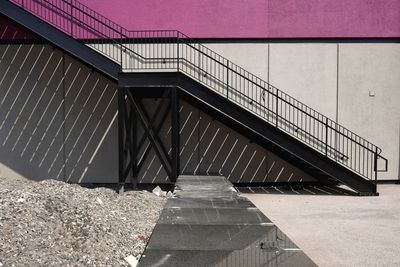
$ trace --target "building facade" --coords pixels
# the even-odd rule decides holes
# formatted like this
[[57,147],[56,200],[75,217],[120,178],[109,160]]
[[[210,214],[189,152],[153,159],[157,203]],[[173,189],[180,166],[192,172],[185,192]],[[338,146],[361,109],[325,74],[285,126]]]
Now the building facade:
[[[81,0],[83,4],[109,19],[131,30],[179,30],[236,64],[382,148],[384,156],[389,160],[388,172],[380,173],[378,178],[382,180],[400,179],[400,5],[399,1],[325,1],[321,0],[299,1],[258,0],[254,1],[158,1],[95,1]],[[1,37],[0,52],[0,142],[0,175],[18,175],[33,179],[57,179],[74,182],[88,183],[99,182],[103,183],[116,182],[118,177],[117,83],[47,41],[2,15],[0,30]],[[181,171],[185,173],[221,173],[234,182],[266,182],[311,181],[312,177],[236,131],[214,119],[193,104],[181,100],[180,115],[181,130],[180,157]],[[154,151],[150,151],[138,174],[140,182],[153,183],[168,182],[168,177]],[[171,131],[167,120],[160,128],[160,135],[170,150],[169,136]],[[155,108],[158,100],[146,100],[145,106],[151,115]],[[141,150],[140,158],[146,154]]]

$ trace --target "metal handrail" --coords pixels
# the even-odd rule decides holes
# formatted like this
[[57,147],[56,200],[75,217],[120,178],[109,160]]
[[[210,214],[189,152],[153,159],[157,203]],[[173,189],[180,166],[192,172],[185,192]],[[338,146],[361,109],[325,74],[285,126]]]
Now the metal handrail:
[[[93,48],[121,64],[121,71],[126,71],[150,69],[161,69],[178,71],[186,74],[244,108],[253,112],[258,116],[318,151],[333,159],[340,164],[368,179],[377,179],[377,172],[387,171],[388,160],[381,155],[382,149],[373,144],[351,131],[249,72],[195,40],[176,30],[150,30],[130,31],[105,17],[76,0],[8,0],[63,31],[78,40],[94,40],[93,44],[102,44]],[[46,9],[52,7],[51,12],[56,12],[63,17],[63,25],[38,7]],[[378,159],[385,161],[385,169],[378,170]],[[105,44],[118,47],[118,51],[101,46]],[[321,144],[325,145],[325,149],[321,149]],[[247,94],[243,92],[247,87]],[[256,98],[252,98],[255,92]],[[311,133],[311,124],[313,128]]]
[[[259,79],[267,84],[268,84],[268,86],[276,88],[278,92],[287,96],[291,98],[292,99],[294,99],[294,98],[282,91],[273,86],[254,75],[249,72],[248,71],[233,63],[230,63],[236,66],[248,74],[255,78]],[[235,70],[229,67],[227,67],[229,70],[238,75],[241,76],[249,82],[254,84],[255,85],[260,86],[251,80],[247,77],[244,76]],[[218,61],[214,58],[208,55],[196,48],[192,46],[192,48],[203,54],[212,60],[214,60],[222,64],[222,63]],[[201,46],[210,51],[211,51],[219,56],[228,62],[230,62],[229,60],[210,49],[205,46],[201,44],[200,43]],[[263,90],[270,93],[279,98],[283,101],[289,103],[289,102],[278,96],[275,93],[271,92],[264,88],[260,88]],[[315,110],[311,108],[309,109],[313,111],[314,111],[325,118],[327,118],[327,117]],[[361,137],[349,130],[342,126],[343,128],[356,136],[361,138]],[[305,113],[307,113],[307,112],[300,109],[298,110]],[[313,117],[313,118],[322,122],[322,121],[315,117]],[[340,125],[333,121],[328,118],[331,122],[333,122],[338,125]],[[373,144],[366,140],[366,141],[372,145],[374,145]],[[338,131],[336,129],[332,128],[334,131]],[[295,99],[298,102],[301,103],[301,102]],[[377,148],[381,151],[379,147]],[[368,149],[370,148],[365,148]]]

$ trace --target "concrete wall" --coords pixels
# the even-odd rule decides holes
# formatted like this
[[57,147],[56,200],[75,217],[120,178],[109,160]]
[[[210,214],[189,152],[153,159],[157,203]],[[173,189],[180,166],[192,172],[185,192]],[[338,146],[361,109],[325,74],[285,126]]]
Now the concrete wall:
[[361,136],[375,143],[383,149],[383,155],[389,159],[389,173],[381,173],[380,177],[389,179],[400,178],[399,170],[400,126],[400,44],[341,44],[339,52],[338,121],[342,124],[347,126]]
[[[49,46],[37,45],[1,45],[0,55],[1,117],[0,130],[2,158],[1,163],[9,168],[7,173],[14,171],[37,179],[46,178],[54,178],[81,182],[90,181],[95,177],[101,181],[115,180],[117,175],[116,162],[100,155],[110,153],[116,158],[116,105],[115,95],[116,85],[95,72],[59,51]],[[400,129],[399,89],[400,83],[400,44],[358,43],[308,43],[230,44],[208,44],[209,47],[322,113],[382,148],[384,156],[389,159],[389,172],[380,174],[379,179],[399,179]],[[166,177],[158,160],[153,154],[153,162],[144,169],[142,176],[146,182],[155,177]],[[202,170],[202,162],[197,169]],[[6,172],[6,168],[2,168],[2,173]]]
[[206,45],[219,53],[287,93],[383,149],[383,156],[389,158],[389,172],[379,174],[379,179],[399,179],[400,151],[400,110],[399,106],[400,98],[400,44],[396,43],[275,43],[237,43],[233,44],[211,43]]
[[[47,45],[31,44],[33,45],[0,45],[0,176],[21,176],[36,180],[47,179],[57,179],[71,182],[88,183],[94,182],[109,183],[117,181],[118,171],[117,115],[116,84],[57,49]],[[242,136],[182,100],[181,112],[181,164],[182,172],[188,174],[211,173],[224,175],[234,182],[253,182],[314,181],[311,177]],[[161,183],[168,182],[167,175],[152,149],[139,172],[139,181]],[[170,116],[162,123],[160,138],[170,151]],[[160,100],[149,99],[143,101],[148,113],[152,116]],[[143,132],[143,127],[138,127],[139,134]]]
[[0,162],[7,168],[0,168],[0,175],[7,175],[14,174],[37,180],[44,179],[56,179],[74,182],[87,182],[95,180],[101,182],[116,181],[117,171],[117,161],[109,159],[116,156],[116,103],[115,99],[116,85],[77,61],[48,45],[0,45],[0,119],[1,123],[0,136]]

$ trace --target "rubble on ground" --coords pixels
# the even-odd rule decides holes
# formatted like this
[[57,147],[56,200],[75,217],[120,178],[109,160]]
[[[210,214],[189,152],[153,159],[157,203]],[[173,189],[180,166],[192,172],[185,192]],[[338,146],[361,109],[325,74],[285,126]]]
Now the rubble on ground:
[[126,192],[121,196],[111,189],[104,188],[88,189],[75,184],[68,184],[60,181],[48,180],[37,182],[22,179],[0,178],[0,263],[5,266],[131,266],[123,259],[132,256],[139,260],[166,200],[152,193],[143,191],[132,191]]

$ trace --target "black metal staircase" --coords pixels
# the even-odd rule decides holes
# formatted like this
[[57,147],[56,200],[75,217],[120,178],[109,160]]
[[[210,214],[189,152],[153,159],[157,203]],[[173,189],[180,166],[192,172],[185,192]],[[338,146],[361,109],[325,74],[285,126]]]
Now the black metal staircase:
[[[129,31],[104,17],[75,0],[9,0],[0,2],[0,11],[4,15],[20,24],[111,78],[118,81],[120,90],[119,94],[120,182],[124,182],[131,169],[133,175],[137,172],[136,149],[133,137],[132,118],[138,116],[143,123],[150,140],[172,181],[179,175],[179,139],[179,125],[174,125],[175,133],[171,140],[175,147],[171,157],[162,148],[158,148],[156,132],[146,114],[141,114],[140,102],[134,100],[142,94],[158,96],[162,96],[167,89],[174,88],[170,95],[174,107],[178,107],[179,97],[183,98],[216,117],[224,123],[275,153],[290,163],[300,168],[324,183],[343,183],[363,195],[376,194],[377,172],[387,170],[387,160],[381,154],[380,148],[238,66],[232,62],[178,31]],[[382,170],[378,168],[379,161],[383,161],[384,166]],[[179,120],[175,111],[172,122]]]

